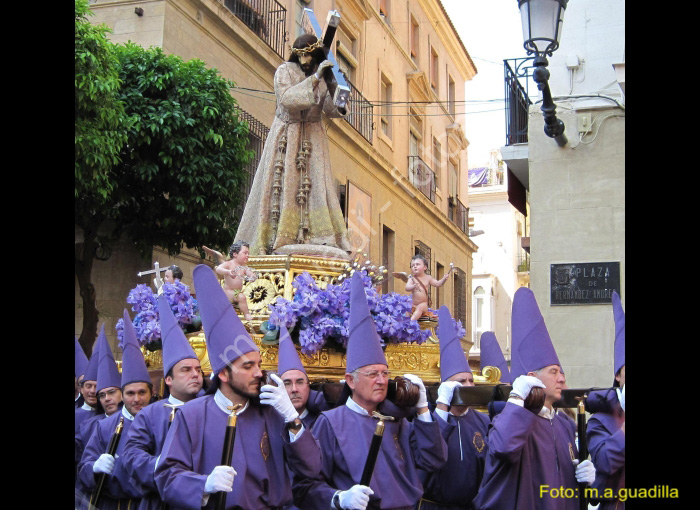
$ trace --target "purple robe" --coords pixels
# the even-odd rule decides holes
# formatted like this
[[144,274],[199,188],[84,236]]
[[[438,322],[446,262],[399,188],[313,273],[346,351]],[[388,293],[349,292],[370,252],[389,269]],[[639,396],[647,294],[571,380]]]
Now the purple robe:
[[[120,508],[136,508],[141,497],[141,492],[130,478],[130,473],[124,469],[123,460],[123,453],[125,448],[126,440],[132,421],[125,418],[120,440],[114,456],[115,460],[113,471],[106,479],[101,499],[100,510],[108,510]],[[93,473],[93,464],[102,454],[106,453],[110,442],[122,414],[121,410],[105,418],[98,421],[90,438],[86,445],[79,467],[78,476],[80,485],[87,495],[96,489],[99,473]]]
[[[520,509],[537,510],[579,510],[578,488],[573,460],[579,458],[575,442],[575,426],[570,419],[557,414],[551,419],[541,417],[509,401],[501,413],[494,417],[487,440],[488,450],[485,469],[479,492],[474,500],[474,507],[478,510],[516,510]],[[564,495],[548,492],[546,487],[557,490],[565,489]],[[567,494],[574,497],[563,497]]]
[[[624,510],[626,503],[615,498],[604,498],[605,489],[616,495],[625,485],[625,433],[621,431],[621,426],[624,421],[624,415],[617,398],[616,392],[612,391],[601,397],[606,399],[611,412],[595,412],[588,421],[586,433],[591,460],[596,468],[596,478],[592,487],[597,489],[600,503],[599,510],[613,509]],[[589,398],[595,396],[591,394]]]
[[[374,491],[367,509],[413,509],[423,493],[423,488],[416,468],[428,470],[439,469],[446,461],[447,449],[436,422],[425,422],[415,419],[412,424],[403,418],[396,421],[386,421],[381,447],[369,487]],[[305,510],[329,510],[334,493],[338,490],[346,490],[359,483],[368,454],[377,419],[358,413],[343,405],[320,414],[312,431],[320,444],[323,460],[322,470],[319,476],[303,478],[294,476],[294,503]]]
[[[232,465],[237,473],[234,479],[232,492],[227,493],[226,509],[263,510],[288,504],[292,498],[291,486],[287,471],[287,461],[295,472],[305,476],[310,476],[320,471],[321,454],[317,443],[308,430],[304,430],[294,443],[289,443],[289,433],[282,418],[272,407],[256,404],[251,401],[246,410],[238,415]],[[172,510],[179,509],[200,510],[206,480],[213,468],[221,464],[224,439],[228,415],[218,407],[212,394],[192,400],[179,408],[164,443],[155,473],[155,481],[159,491]],[[212,493],[205,508],[212,508],[216,499]]]
[[437,412],[433,415],[440,427],[442,435],[447,444],[448,450],[447,462],[441,469],[429,472],[419,471],[425,488],[421,510],[458,510],[472,508],[471,504],[477,493],[483,474],[488,448],[486,442],[490,420],[486,414],[470,409],[466,415],[458,416],[449,414],[447,423]]
[[155,483],[154,472],[157,458],[160,454],[168,430],[171,408],[164,406],[170,402],[166,399],[155,402],[142,409],[136,416],[129,430],[122,460],[125,470],[131,473],[134,482],[139,484],[142,495],[138,510],[157,510],[161,508],[162,502]]

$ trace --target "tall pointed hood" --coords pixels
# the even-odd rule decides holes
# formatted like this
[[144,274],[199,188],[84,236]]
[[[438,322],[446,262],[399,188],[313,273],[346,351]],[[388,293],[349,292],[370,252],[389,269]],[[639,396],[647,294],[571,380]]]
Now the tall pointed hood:
[[145,362],[143,354],[139,346],[137,335],[128,312],[125,308],[123,312],[124,334],[124,342],[122,360],[122,365],[121,386],[122,388],[128,384],[136,382],[140,382],[151,383],[151,379]]
[[205,333],[208,354],[214,375],[216,374],[228,365],[246,353],[259,350],[235,312],[231,303],[224,292],[213,270],[204,264],[195,267],[193,271],[193,279],[200,310],[200,315]]
[[447,307],[443,304],[438,310],[438,320],[437,335],[439,339],[440,355],[440,371],[441,381],[445,381],[457,373],[466,372],[471,372],[469,365],[456,330],[453,323],[453,319]]
[[287,329],[284,324],[280,324],[280,335],[278,355],[278,367],[277,372],[280,377],[289,370],[298,370],[307,373],[300,359],[296,349]]
[[614,375],[617,375],[620,370],[625,364],[625,313],[622,307],[620,298],[617,292],[613,291],[612,301],[615,324],[614,364]]
[[510,371],[494,332],[488,331],[482,334],[480,338],[480,363],[482,371],[487,366],[492,366],[500,369],[501,373],[500,381],[508,384],[512,383]]
[[166,296],[162,294],[158,298],[158,308],[161,331],[163,360],[163,372],[164,376],[168,374],[175,364],[185,359],[192,359],[199,360],[173,313],[169,305]]
[[121,378],[114,358],[106,336],[104,330],[104,323],[98,337],[99,351],[99,357],[97,379],[96,392],[98,393],[103,389],[111,387],[121,388]]
[[83,350],[79,342],[77,337],[75,337],[75,355],[74,359],[75,377],[78,378],[86,373],[86,370],[89,363],[88,359]]
[[367,301],[360,271],[354,271],[351,282],[349,322],[349,337],[347,345],[347,358],[346,373],[350,373],[363,366],[374,364],[383,364],[389,366],[381,346],[381,341],[372,318]]
[[561,365],[551,340],[542,315],[537,304],[534,294],[529,288],[521,287],[515,292],[512,311],[512,345],[511,376],[513,380],[521,375],[525,375],[531,371],[535,371],[550,365]]
[[[83,378],[83,382],[88,381],[97,381],[98,368],[99,362],[99,349],[100,345],[99,336],[98,337],[98,341],[96,341],[93,347],[91,357],[85,370],[85,377]],[[104,324],[101,329],[104,330]]]

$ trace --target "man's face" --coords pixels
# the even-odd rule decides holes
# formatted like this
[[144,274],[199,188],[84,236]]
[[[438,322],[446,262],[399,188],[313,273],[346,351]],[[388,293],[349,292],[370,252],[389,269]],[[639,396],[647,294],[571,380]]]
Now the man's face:
[[622,388],[625,384],[625,365],[623,365],[620,370],[618,374],[618,375],[615,376],[616,381],[619,383],[620,388]]
[[411,263],[411,270],[413,275],[418,275],[420,276],[424,274],[427,268],[426,264],[420,259],[414,259]]
[[566,380],[565,376],[561,371],[560,365],[549,365],[540,370],[539,374],[534,372],[530,372],[526,375],[532,375],[536,377],[545,384],[544,393],[545,391],[545,405],[551,409],[552,404],[561,398],[561,393],[564,388]]
[[116,387],[109,387],[101,390],[97,395],[98,398],[107,416],[111,415],[119,409],[119,404],[122,400],[122,393],[120,389]]
[[96,393],[96,381],[92,380],[88,380],[83,382],[81,389],[82,394],[85,402],[90,406],[94,407],[97,403],[98,399]]
[[302,70],[307,77],[313,72],[314,72],[316,68],[316,64],[314,60],[312,55],[308,54],[299,55],[299,63]]
[[361,367],[358,371],[358,379],[356,383],[350,374],[345,374],[346,382],[353,391],[353,400],[365,409],[376,409],[377,406],[386,399],[387,394],[389,377],[387,365],[381,364],[374,364]]
[[173,276],[172,270],[168,269],[169,270],[166,270],[163,278],[165,282],[171,283],[171,284],[175,282],[175,278]]
[[[253,351],[241,356],[231,364],[230,371],[225,369],[219,372],[219,376],[222,382],[222,386],[225,386],[238,396],[245,398],[253,398],[259,396],[263,374],[261,368],[262,363],[259,352]],[[226,393],[223,388],[222,392]]]
[[232,258],[237,264],[241,265],[245,265],[248,263],[249,255],[249,247],[243,246],[238,253],[234,253]]
[[136,382],[125,385],[123,391],[123,397],[124,405],[129,413],[133,416],[137,414],[141,409],[149,404],[152,394],[152,393],[147,383],[143,382]]
[[203,377],[199,360],[190,359],[184,359],[174,365],[172,369],[172,376],[165,377],[165,383],[169,386],[170,392],[174,397],[184,402],[186,402],[196,397],[198,392],[201,390],[203,383]]
[[288,370],[282,374],[281,378],[283,381],[288,394],[293,405],[296,411],[301,414],[305,408],[310,394],[310,387],[307,375],[303,372],[299,370]]
[[460,372],[453,375],[446,380],[451,381],[455,381],[460,382],[462,386],[474,386],[474,380],[472,372]]

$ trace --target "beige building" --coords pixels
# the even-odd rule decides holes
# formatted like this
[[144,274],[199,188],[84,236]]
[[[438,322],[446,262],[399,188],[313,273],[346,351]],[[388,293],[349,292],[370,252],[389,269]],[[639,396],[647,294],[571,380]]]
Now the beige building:
[[[433,309],[445,303],[471,334],[471,286],[472,256],[477,246],[468,238],[467,143],[463,129],[464,82],[476,75],[476,69],[439,0],[148,0],[144,1],[96,0],[91,3],[92,23],[104,23],[112,29],[111,41],[121,43],[131,41],[146,47],[153,45],[185,59],[198,58],[237,84],[232,93],[251,124],[251,146],[259,153],[274,115],[273,75],[278,65],[288,58],[290,45],[300,33],[303,8],[312,8],[322,27],[331,8],[341,12],[341,22],[332,49],[352,89],[349,118],[327,120],[332,170],[353,246],[392,271],[408,271],[411,256],[419,252],[428,257],[431,273],[439,279],[453,262],[456,272],[438,292],[432,291]],[[120,264],[125,277],[97,302],[113,345],[117,345],[113,325],[121,315],[129,289],[147,280],[135,275],[156,259],[162,267],[175,261],[185,272],[184,283],[191,285],[191,271],[200,260],[196,252],[187,250],[173,260],[156,247],[151,261],[115,259],[97,263],[93,275],[98,288],[112,264]],[[389,279],[383,290],[404,293],[402,281]],[[80,309],[76,309],[76,332],[81,330]]]
[[[625,33],[624,3],[601,0],[581,0],[567,4],[560,47],[549,60],[550,87],[557,109],[557,117],[565,123],[568,142],[563,148],[544,134],[544,123],[536,88],[530,87],[532,106],[525,113],[525,139],[518,139],[514,129],[513,144],[501,148],[503,159],[527,192],[530,215],[530,287],[535,295],[566,375],[569,387],[610,386],[613,380],[613,353],[615,330],[611,301],[596,302],[595,286],[617,289],[625,306],[625,150],[624,61]],[[557,273],[563,266],[573,266],[590,271],[594,266],[602,278],[579,278],[576,283],[565,273]],[[576,290],[569,299],[555,294],[561,285]],[[604,282],[606,268],[610,269],[611,281]],[[619,280],[615,281],[614,268],[619,268]]]

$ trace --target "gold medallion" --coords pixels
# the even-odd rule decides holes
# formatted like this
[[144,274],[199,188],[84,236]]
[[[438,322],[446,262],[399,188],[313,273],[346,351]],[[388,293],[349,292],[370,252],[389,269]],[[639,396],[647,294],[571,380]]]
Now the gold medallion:
[[485,442],[481,433],[477,431],[474,435],[473,438],[473,444],[476,450],[480,453],[484,450],[485,446]]

